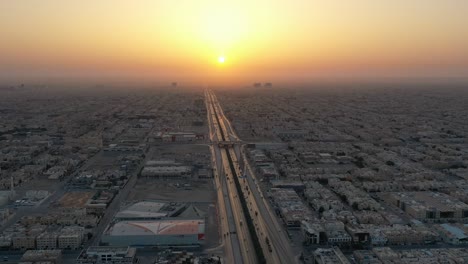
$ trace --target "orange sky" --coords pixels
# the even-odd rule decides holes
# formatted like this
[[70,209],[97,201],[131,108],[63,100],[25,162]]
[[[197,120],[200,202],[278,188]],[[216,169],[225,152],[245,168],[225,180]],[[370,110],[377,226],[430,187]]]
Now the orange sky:
[[[250,82],[256,80],[305,81],[317,78],[430,77],[467,77],[468,73],[468,31],[466,16],[468,12],[468,1],[464,0],[329,0],[325,1],[305,0],[240,0],[234,1],[212,0],[134,0],[67,1],[59,0],[30,0],[26,1],[0,1],[0,80],[19,81],[44,81],[62,79],[68,80],[113,81],[137,80],[167,82],[174,80],[200,83],[223,82]],[[217,63],[219,55],[227,59],[224,64]]]

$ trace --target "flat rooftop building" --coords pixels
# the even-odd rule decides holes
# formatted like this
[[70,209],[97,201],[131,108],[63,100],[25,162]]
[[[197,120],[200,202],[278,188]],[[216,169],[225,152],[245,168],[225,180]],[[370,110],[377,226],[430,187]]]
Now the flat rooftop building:
[[21,259],[22,262],[32,263],[36,263],[40,262],[49,263],[59,264],[62,263],[62,251],[60,250],[27,250],[23,255]]
[[199,246],[205,238],[205,225],[204,220],[199,220],[166,220],[144,221],[122,221],[111,224],[104,233],[102,237],[101,242],[110,246],[138,246],[145,247],[149,246],[176,247],[188,247]]
[[335,248],[319,248],[313,252],[314,262],[314,263],[319,264],[350,264],[350,263],[344,255],[339,248],[333,247]]
[[146,167],[142,170],[141,175],[144,177],[150,178],[167,179],[186,178],[190,178],[192,175],[192,168],[189,166],[160,166],[156,167]]
[[468,221],[468,205],[455,198],[443,193],[433,192],[396,192],[387,194],[387,201],[403,210],[418,220],[423,220],[429,222],[443,222],[451,220],[460,220],[465,222]]
[[82,251],[76,261],[77,264],[124,264],[130,264],[137,263],[136,252],[136,248],[126,247],[114,247],[96,246],[92,246],[87,249]]
[[182,211],[186,208],[186,204],[182,203],[170,203],[151,201],[142,201],[130,205],[122,210],[116,214],[115,218],[119,220],[153,220],[160,219],[164,217],[170,217]]

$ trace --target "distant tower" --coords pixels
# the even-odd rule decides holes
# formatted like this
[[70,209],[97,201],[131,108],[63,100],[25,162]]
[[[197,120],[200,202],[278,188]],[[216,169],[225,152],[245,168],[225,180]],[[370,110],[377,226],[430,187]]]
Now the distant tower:
[[178,83],[176,82],[172,82],[171,86],[172,84],[172,87],[177,87]]

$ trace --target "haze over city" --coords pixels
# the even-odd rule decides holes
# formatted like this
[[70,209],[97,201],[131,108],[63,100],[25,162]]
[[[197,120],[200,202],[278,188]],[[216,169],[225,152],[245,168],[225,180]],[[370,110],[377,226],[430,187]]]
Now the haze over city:
[[[72,2],[56,0],[34,0],[30,1],[1,1],[0,6],[0,81],[23,82],[68,81],[113,83],[120,82],[168,82],[176,79],[192,83],[238,84],[258,78],[284,82],[310,82],[323,79],[368,80],[400,78],[413,79],[466,79],[468,69],[468,30],[466,26],[467,1],[457,0],[374,1],[370,0],[348,1],[283,1],[279,0],[243,1],[217,1],[211,0],[189,1],[123,1],[107,0],[96,2]],[[225,62],[220,65],[218,57],[225,57]]]
[[278,0],[240,1],[210,0],[102,0],[98,1],[18,0],[0,2],[0,263],[31,264],[463,264],[468,262],[468,26],[468,2],[464,0],[358,0],[350,1]]

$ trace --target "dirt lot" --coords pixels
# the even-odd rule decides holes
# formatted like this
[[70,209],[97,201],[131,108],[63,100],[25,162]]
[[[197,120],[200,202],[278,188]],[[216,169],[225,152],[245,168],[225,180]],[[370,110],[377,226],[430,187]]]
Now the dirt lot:
[[90,198],[96,193],[92,191],[84,191],[82,192],[70,192],[66,193],[62,196],[58,202],[60,207],[67,207],[71,208],[80,207],[84,207],[84,206],[88,200]]
[[104,152],[100,153],[88,162],[86,169],[91,170],[104,170],[108,169],[109,170],[118,169],[119,167],[119,157],[124,155],[123,153],[117,152],[118,153],[112,152]]
[[185,144],[173,144],[175,145],[152,146],[149,150],[147,156],[147,160],[174,160],[188,165],[196,163],[200,163],[206,166],[211,166],[210,152],[209,147],[205,145]]
[[57,180],[50,180],[38,177],[30,181],[26,182],[19,186],[18,186],[14,188],[18,191],[22,191],[26,192],[28,190],[47,190],[51,192],[55,191],[56,187],[56,185],[61,182]]
[[[191,181],[191,182],[180,180],[166,180],[168,181],[139,178],[134,188],[129,195],[128,200],[159,200],[179,202],[214,202],[216,198],[213,184],[211,180],[198,181]],[[183,183],[189,183],[191,187],[183,187]],[[174,186],[178,183],[179,187]]]
[[[188,180],[181,179],[167,180],[139,178],[134,188],[129,195],[128,200],[157,200],[187,202],[215,202],[216,198],[212,179],[200,180],[196,179]],[[165,145],[152,146],[147,155],[147,160],[172,160],[190,166],[194,164],[205,164],[206,167],[210,162],[210,152],[208,146],[204,145],[186,144],[171,144]],[[184,187],[184,184],[189,184],[190,186]]]

